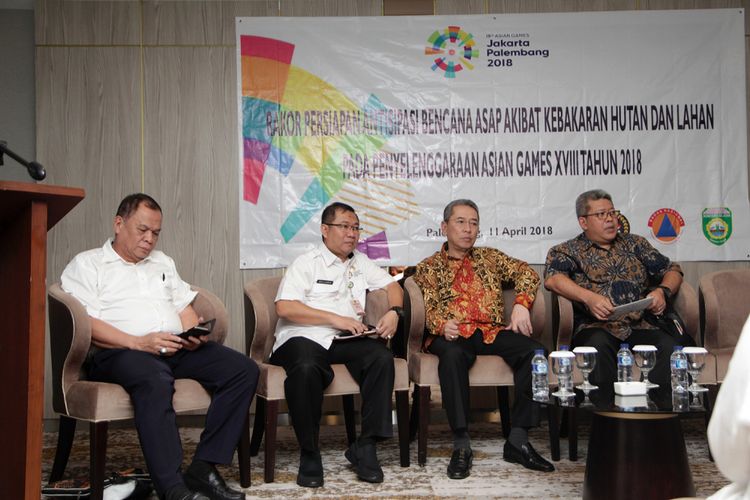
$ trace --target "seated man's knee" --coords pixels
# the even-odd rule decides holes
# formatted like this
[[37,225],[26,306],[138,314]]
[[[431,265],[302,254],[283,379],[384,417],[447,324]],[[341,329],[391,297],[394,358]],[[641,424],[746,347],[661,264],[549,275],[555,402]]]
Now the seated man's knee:
[[574,343],[575,346],[588,346],[596,348],[600,352],[612,351],[612,335],[604,329],[596,329],[595,330],[585,331],[585,337]]
[[440,361],[439,362],[441,366],[471,366],[476,359],[476,355],[474,355],[470,352],[461,348],[457,343],[450,343],[447,347],[439,356]]

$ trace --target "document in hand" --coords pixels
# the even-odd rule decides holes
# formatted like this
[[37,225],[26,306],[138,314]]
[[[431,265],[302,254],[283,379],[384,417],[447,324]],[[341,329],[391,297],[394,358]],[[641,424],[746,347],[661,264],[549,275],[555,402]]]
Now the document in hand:
[[611,321],[618,319],[623,316],[629,313],[644,310],[650,305],[652,301],[652,297],[648,297],[632,302],[620,305],[615,307],[612,313],[607,319]]
[[355,334],[349,331],[341,331],[335,335],[334,340],[349,340],[351,339],[368,337],[377,338],[378,336],[376,328],[374,326],[368,325],[368,329],[359,334]]

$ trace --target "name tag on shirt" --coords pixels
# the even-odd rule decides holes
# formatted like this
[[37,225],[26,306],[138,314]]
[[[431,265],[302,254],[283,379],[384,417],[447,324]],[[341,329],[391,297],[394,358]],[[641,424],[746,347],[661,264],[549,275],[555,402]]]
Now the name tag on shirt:
[[330,280],[317,279],[316,284],[333,285],[334,283],[334,281]]

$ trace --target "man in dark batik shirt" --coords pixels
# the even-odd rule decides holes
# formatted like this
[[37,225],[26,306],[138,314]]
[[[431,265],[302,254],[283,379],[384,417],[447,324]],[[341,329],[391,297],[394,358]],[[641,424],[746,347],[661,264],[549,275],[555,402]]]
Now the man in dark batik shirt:
[[594,346],[598,351],[597,362],[591,377],[593,383],[610,389],[617,376],[616,355],[621,343],[654,345],[657,349],[657,363],[648,376],[651,381],[665,388],[670,382],[669,359],[677,342],[670,334],[655,327],[644,319],[644,311],[632,312],[615,321],[607,320],[615,306],[648,297],[653,299],[647,310],[658,316],[664,313],[669,298],[677,292],[682,282],[682,269],[659,252],[642,236],[618,233],[618,210],[614,209],[611,196],[603,190],[590,190],[579,195],[576,201],[576,214],[583,233],[573,239],[553,247],[548,252],[544,275],[546,288],[573,301],[574,307],[574,327],[573,346]]

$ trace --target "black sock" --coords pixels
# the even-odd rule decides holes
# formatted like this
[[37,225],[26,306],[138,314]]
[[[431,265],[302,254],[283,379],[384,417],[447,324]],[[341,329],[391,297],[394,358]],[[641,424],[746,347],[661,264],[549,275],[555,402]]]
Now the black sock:
[[512,427],[508,437],[508,441],[513,445],[518,448],[527,443],[528,441],[528,433],[527,429],[520,427]]
[[454,450],[465,448],[470,448],[470,438],[467,429],[460,429],[453,431],[453,446]]

